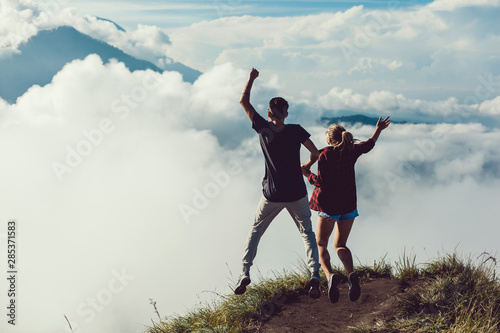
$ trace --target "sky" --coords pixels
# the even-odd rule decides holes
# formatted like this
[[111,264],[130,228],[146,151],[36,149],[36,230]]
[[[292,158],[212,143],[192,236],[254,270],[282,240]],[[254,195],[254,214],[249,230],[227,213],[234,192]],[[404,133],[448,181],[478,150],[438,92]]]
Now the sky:
[[[209,21],[224,17],[248,15],[266,17],[292,17],[329,12],[343,11],[355,5],[361,4],[367,8],[385,8],[389,2],[376,0],[372,1],[330,1],[326,0],[320,1],[269,1],[229,0],[205,1],[201,0],[193,1],[147,1],[139,3],[135,1],[81,1],[61,0],[60,3],[65,3],[77,8],[83,14],[95,15],[113,20],[128,28],[134,28],[138,23],[158,26],[162,28],[172,28],[188,26],[201,21]],[[431,2],[424,0],[407,0],[398,2],[398,6],[405,7],[411,7]]]
[[[301,2],[215,1],[211,8],[198,2],[27,1],[2,0],[0,10],[0,59],[10,56],[37,31],[67,25],[159,66],[170,58],[204,73],[193,83],[184,82],[179,72],[130,71],[116,60],[105,64],[96,54],[67,64],[47,86],[33,86],[13,104],[0,99],[0,203],[0,268],[6,276],[8,221],[16,220],[18,261],[17,326],[8,325],[5,314],[0,322],[1,332],[71,332],[65,315],[76,332],[141,332],[157,317],[149,300],[153,298],[162,317],[180,314],[221,294],[230,293],[239,273],[243,248],[260,196],[264,165],[257,139],[238,101],[252,66],[260,71],[250,99],[262,115],[270,98],[283,95],[290,103],[289,123],[301,123],[318,147],[326,145],[320,117],[359,113],[409,121],[404,124],[393,124],[383,132],[373,151],[360,158],[356,166],[359,214],[348,242],[358,264],[370,264],[385,257],[392,264],[406,252],[422,263],[454,251],[479,263],[487,255],[499,256],[500,174],[500,32],[498,20],[500,1],[437,0],[432,2]],[[304,245],[289,215],[281,213],[263,236],[252,273],[253,280],[274,275],[272,271],[293,270],[305,259]],[[347,129],[362,141],[370,137],[375,127],[350,124]],[[0,303],[8,303],[6,278],[0,281]],[[112,20],[125,30],[94,16]]]

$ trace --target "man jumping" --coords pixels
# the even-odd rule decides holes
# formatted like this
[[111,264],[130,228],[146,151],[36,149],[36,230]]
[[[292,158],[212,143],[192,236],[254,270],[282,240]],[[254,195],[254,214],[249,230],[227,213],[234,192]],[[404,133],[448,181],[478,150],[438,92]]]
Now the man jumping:
[[300,149],[302,144],[311,152],[309,161],[305,163],[304,167],[308,168],[316,162],[320,152],[309,138],[310,134],[298,124],[284,124],[285,120],[288,115],[288,102],[279,96],[269,100],[268,121],[258,114],[250,102],[250,92],[254,81],[259,75],[258,71],[252,68],[240,100],[241,105],[252,123],[252,127],[258,134],[265,161],[265,175],[262,183],[263,187],[263,193],[247,241],[242,262],[243,270],[235,290],[235,294],[244,294],[250,281],[250,268],[256,255],[258,244],[262,236],[272,221],[285,207],[295,223],[304,241],[308,263],[311,273],[311,277],[309,294],[313,299],[321,296],[319,271],[320,266],[317,245],[311,222],[311,213],[308,202],[307,190],[303,179],[300,158]]

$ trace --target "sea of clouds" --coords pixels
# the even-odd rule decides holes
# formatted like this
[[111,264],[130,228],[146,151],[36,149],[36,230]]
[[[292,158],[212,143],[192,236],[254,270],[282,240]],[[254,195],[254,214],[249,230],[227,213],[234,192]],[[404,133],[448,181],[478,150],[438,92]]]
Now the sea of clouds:
[[[498,29],[482,34],[488,22],[469,21],[469,34],[457,35],[458,16],[465,16],[464,8],[442,1],[409,10],[370,11],[358,6],[342,12],[295,18],[228,17],[166,32],[155,27],[139,26],[135,31],[121,32],[111,23],[80,15],[72,8],[44,9],[29,1],[1,1],[0,13],[1,57],[7,56],[38,30],[66,24],[123,49],[130,54],[160,63],[167,56],[205,72],[194,84],[184,82],[178,72],[129,71],[121,62],[104,63],[95,54],[68,64],[45,87],[33,86],[12,105],[0,99],[0,228],[0,267],[6,275],[7,220],[17,221],[18,277],[18,313],[16,327],[7,324],[6,307],[0,325],[7,332],[71,332],[65,314],[75,332],[141,332],[157,317],[149,298],[155,301],[161,317],[183,312],[219,293],[229,293],[239,273],[242,250],[259,199],[264,168],[258,141],[238,101],[251,66],[261,69],[250,100],[263,115],[270,98],[281,94],[291,102],[289,123],[302,123],[318,147],[325,146],[325,127],[316,122],[321,116],[347,110],[403,119],[427,119],[430,123],[394,124],[383,132],[373,151],[360,159],[357,165],[359,214],[349,242],[358,263],[369,264],[383,257],[395,261],[404,251],[416,254],[421,262],[453,250],[478,258],[483,252],[498,255],[500,176],[499,126],[500,78],[493,55],[498,47]],[[304,257],[304,245],[289,216],[283,213],[275,220],[263,238],[255,261],[254,277],[271,275],[271,270],[294,269]],[[372,17],[385,14],[391,19],[372,32],[369,44],[343,44],[359,49],[349,61],[342,52],[341,43],[365,28]],[[375,127],[354,125],[347,127],[357,139],[368,139]],[[7,280],[0,279],[0,302],[7,303]],[[477,12],[498,11],[497,3],[472,8]],[[410,49],[406,46],[425,41],[422,47]],[[458,67],[466,56],[471,66]],[[417,60],[427,56],[420,68]]]

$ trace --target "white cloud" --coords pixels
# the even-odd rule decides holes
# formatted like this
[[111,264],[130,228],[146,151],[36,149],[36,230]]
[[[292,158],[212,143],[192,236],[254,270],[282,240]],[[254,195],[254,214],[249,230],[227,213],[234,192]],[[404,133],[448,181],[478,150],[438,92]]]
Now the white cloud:
[[[238,173],[229,175],[231,158],[238,163],[245,158],[245,150],[240,156],[223,150],[208,129],[194,129],[194,120],[201,114],[222,118],[219,111],[226,105],[214,105],[208,108],[211,96],[184,82],[176,72],[160,74],[149,71],[130,72],[120,63],[103,64],[97,56],[89,56],[86,60],[70,63],[46,87],[33,87],[13,105],[1,104],[2,129],[0,149],[5,158],[0,169],[2,190],[1,201],[10,207],[1,214],[5,217],[16,217],[22,227],[19,240],[23,253],[23,273],[20,296],[21,314],[31,320],[20,321],[19,327],[26,332],[42,326],[46,329],[62,326],[62,313],[67,314],[75,324],[95,332],[109,332],[115,330],[121,319],[129,331],[136,323],[147,324],[151,313],[147,297],[152,297],[161,304],[164,314],[182,310],[182,304],[193,305],[202,288],[188,294],[177,287],[196,272],[189,272],[189,262],[201,262],[196,268],[204,272],[217,266],[220,271],[226,271],[224,263],[239,257],[236,250],[233,259],[226,255],[223,261],[209,263],[209,259],[222,256],[210,245],[215,252],[193,248],[180,258],[177,254],[186,250],[193,241],[201,245],[208,240],[201,237],[213,229],[223,229],[229,220],[215,219],[217,209],[246,187],[247,180]],[[101,312],[95,311],[96,318],[87,324],[86,316],[78,312],[79,306],[107,286],[113,271],[123,269],[136,278]],[[222,67],[218,76],[225,76],[227,85],[218,87],[219,91],[233,90],[230,79],[239,77]],[[239,211],[228,212],[224,215],[235,220],[246,211],[247,201],[238,203]],[[215,285],[222,287],[220,275],[206,280],[205,290]],[[197,189],[209,196],[221,192],[196,206]],[[182,203],[199,212],[183,216],[179,209]],[[121,306],[134,303],[140,308],[130,312]],[[109,321],[107,316],[112,312],[123,313]],[[217,68],[208,76],[217,81]],[[190,237],[192,227],[201,233]],[[52,272],[45,278],[36,272]],[[54,169],[55,161],[61,169]],[[243,121],[243,112],[238,110]]]
[[496,116],[500,115],[500,96],[493,99],[494,100],[489,100],[482,102],[479,106],[479,111],[484,114]]
[[1,38],[0,49],[0,56],[8,50],[15,50],[22,44],[41,30],[49,30],[61,26],[71,26],[83,33],[112,45],[135,57],[153,62],[160,67],[166,61],[171,61],[166,55],[166,47],[170,42],[169,38],[165,32],[157,27],[153,26],[138,25],[135,30],[125,32],[120,30],[111,22],[88,15],[80,15],[74,7],[67,7],[67,3],[56,1],[38,4],[28,0],[20,1],[3,1],[0,13],[0,34]]
[[[480,105],[476,104],[469,105],[460,103],[454,96],[444,100],[433,101],[409,98],[401,94],[397,94],[390,91],[373,91],[367,95],[361,94],[352,90],[338,87],[334,87],[326,94],[321,96],[317,99],[317,103],[320,108],[339,111],[342,110],[350,110],[354,112],[364,111],[370,113],[375,112],[403,117],[411,118],[417,115],[426,115],[439,122],[447,122],[451,121],[468,122],[473,116],[478,117],[481,113],[485,115],[495,115],[498,108],[498,98],[483,101]],[[476,96],[472,95],[465,100],[480,101]]]
[[458,8],[465,7],[500,7],[500,0],[436,0],[426,6],[431,9],[440,10],[447,10],[451,11]]
[[390,70],[395,70],[403,65],[402,62],[394,60],[394,61],[391,62],[387,65]]
[[387,68],[391,71],[396,70],[402,66],[403,66],[402,62],[396,60],[382,59],[375,59],[363,57],[358,60],[356,65],[348,71],[349,76],[355,72],[368,73],[373,74],[377,71],[384,70]]
[[[411,93],[413,98],[438,99],[445,100],[451,97],[462,99],[473,93],[479,75],[486,73],[496,73],[495,69],[498,65],[497,19],[491,12],[499,11],[495,7],[489,9],[490,13],[477,20],[476,13],[456,8],[456,15],[451,15],[427,6],[420,6],[409,8],[392,8],[372,10],[357,6],[345,11],[297,17],[228,17],[216,20],[200,22],[191,26],[169,30],[171,45],[167,46],[167,55],[195,68],[204,69],[210,68],[213,64],[230,62],[242,68],[256,67],[263,73],[278,74],[286,84],[281,88],[296,95],[303,91],[304,87],[322,94],[339,85],[368,94],[374,90],[386,90],[406,94]],[[489,98],[499,95],[498,89]],[[195,52],[201,49],[205,52]]]

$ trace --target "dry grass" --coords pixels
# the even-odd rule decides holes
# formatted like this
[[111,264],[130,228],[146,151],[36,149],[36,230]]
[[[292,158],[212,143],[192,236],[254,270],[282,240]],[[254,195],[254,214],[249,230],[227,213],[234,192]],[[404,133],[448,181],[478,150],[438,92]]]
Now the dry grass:
[[[358,333],[391,332],[426,332],[469,333],[474,332],[489,333],[500,332],[500,284],[495,272],[496,264],[496,259],[486,254],[488,258],[483,255],[475,259],[467,258],[461,259],[455,254],[448,254],[426,265],[415,274],[411,267],[400,275],[414,278],[425,279],[424,286],[414,291],[399,307],[398,316],[394,319],[386,321],[379,320],[375,325],[360,327],[354,331]],[[409,263],[415,267],[413,259],[402,264],[404,266]]]

